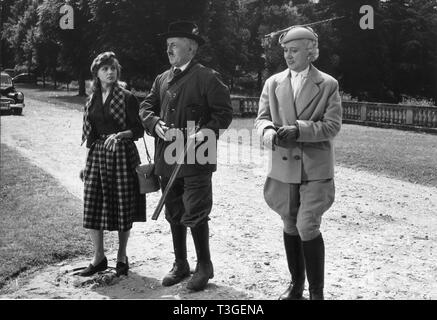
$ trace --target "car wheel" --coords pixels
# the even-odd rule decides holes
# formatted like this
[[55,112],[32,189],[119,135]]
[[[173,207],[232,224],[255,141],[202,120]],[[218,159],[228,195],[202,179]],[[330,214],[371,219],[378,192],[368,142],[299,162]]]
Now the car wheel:
[[14,115],[22,115],[22,113],[23,109],[19,108],[18,109],[14,109],[13,112]]

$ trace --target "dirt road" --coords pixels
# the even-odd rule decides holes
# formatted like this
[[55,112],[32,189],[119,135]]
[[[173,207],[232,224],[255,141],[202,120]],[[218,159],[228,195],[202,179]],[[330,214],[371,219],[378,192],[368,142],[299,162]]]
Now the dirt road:
[[[167,222],[161,217],[156,221],[151,221],[150,216],[158,199],[158,194],[148,195],[149,222],[134,225],[128,247],[131,270],[128,277],[112,278],[109,274],[87,282],[72,275],[70,271],[89,262],[90,257],[83,257],[45,268],[18,279],[10,286],[11,292],[1,298],[50,299],[54,298],[81,299],[276,299],[289,282],[283,246],[280,218],[266,206],[262,194],[264,178],[262,153],[241,145],[240,164],[236,164],[236,153],[231,154],[231,161],[223,157],[229,147],[222,141],[219,146],[219,168],[213,177],[214,205],[211,215],[211,251],[216,274],[204,292],[188,293],[184,283],[166,289],[160,285],[160,280],[170,268],[173,260],[171,238]],[[437,189],[336,166],[336,202],[325,215],[322,225],[326,248],[326,271],[325,290],[327,299],[437,299]],[[1,116],[1,142],[15,148],[31,161],[55,177],[76,197],[82,198],[82,185],[77,175],[84,162],[85,147],[80,147],[82,112],[27,98],[27,105],[23,116]],[[195,253],[191,238],[188,237],[188,257],[191,265],[195,266]],[[109,248],[107,255],[111,266],[115,264],[116,248]],[[144,147],[138,142],[140,153],[144,156]]]

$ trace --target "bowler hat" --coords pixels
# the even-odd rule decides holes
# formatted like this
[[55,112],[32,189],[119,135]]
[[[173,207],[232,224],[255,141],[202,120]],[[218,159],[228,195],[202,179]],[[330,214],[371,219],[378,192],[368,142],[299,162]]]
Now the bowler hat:
[[173,37],[183,37],[192,39],[196,41],[200,45],[204,44],[205,40],[199,36],[199,31],[198,27],[194,22],[188,21],[178,21],[169,23],[168,32],[160,34],[158,35],[165,39]]
[[286,43],[293,40],[307,39],[317,41],[318,39],[318,35],[314,32],[312,28],[308,27],[299,26],[295,26],[288,30],[289,31],[283,33],[279,38],[279,43],[282,44]]

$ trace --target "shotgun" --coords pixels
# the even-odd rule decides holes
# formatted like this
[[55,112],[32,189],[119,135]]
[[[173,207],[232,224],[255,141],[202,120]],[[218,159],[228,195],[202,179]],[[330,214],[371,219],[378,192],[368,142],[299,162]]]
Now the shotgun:
[[[151,219],[153,220],[157,220],[164,205],[164,204],[169,192],[173,185],[178,173],[179,172],[181,167],[184,162],[187,151],[191,146],[192,143],[195,143],[195,139],[187,139],[187,142],[183,152],[177,161],[175,167],[163,192],[156,208],[153,214]],[[195,133],[197,133],[200,127],[200,119],[195,129]]]

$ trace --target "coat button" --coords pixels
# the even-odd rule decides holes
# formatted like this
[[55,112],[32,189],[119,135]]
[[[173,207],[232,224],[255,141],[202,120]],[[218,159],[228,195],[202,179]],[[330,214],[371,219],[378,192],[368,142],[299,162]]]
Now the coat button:
[[297,155],[295,156],[294,157],[295,160],[299,160],[302,158],[298,155]]
[[282,161],[283,159],[284,161],[289,159],[286,157],[282,157]]

